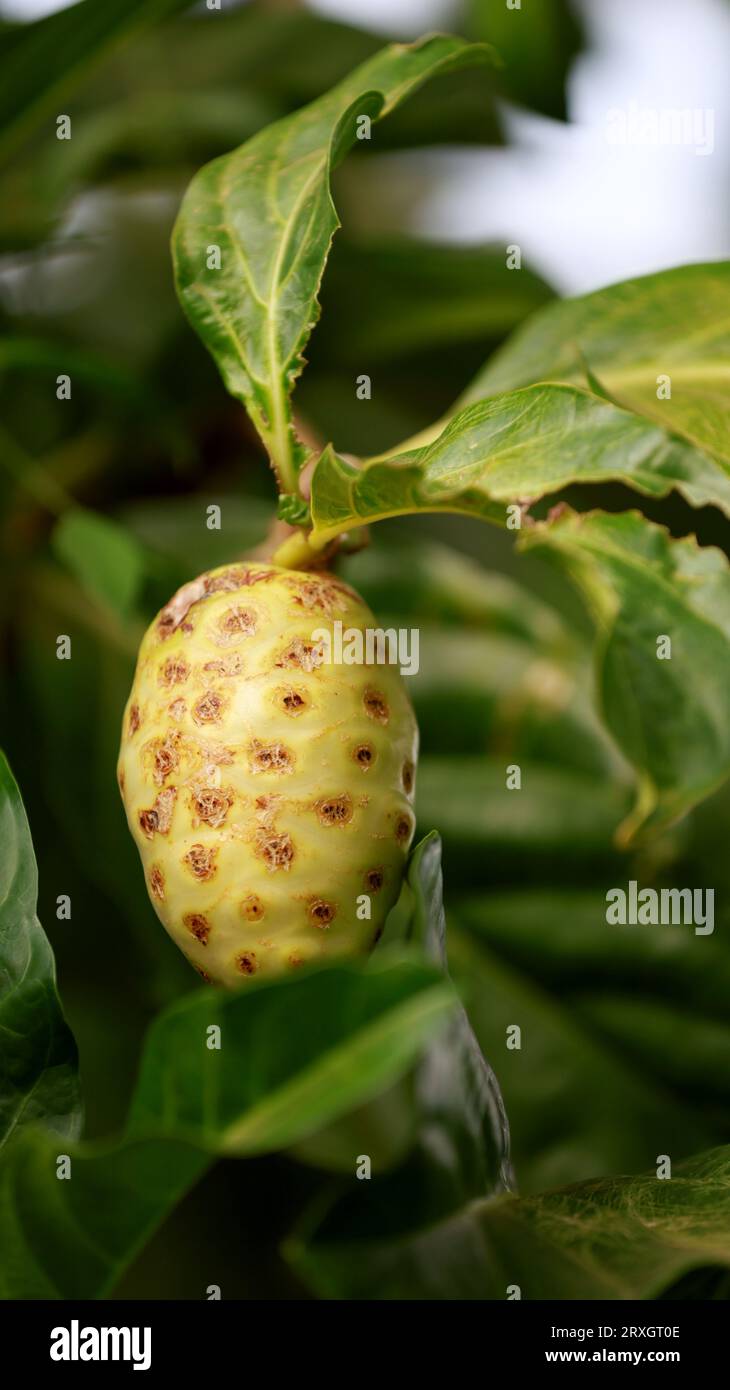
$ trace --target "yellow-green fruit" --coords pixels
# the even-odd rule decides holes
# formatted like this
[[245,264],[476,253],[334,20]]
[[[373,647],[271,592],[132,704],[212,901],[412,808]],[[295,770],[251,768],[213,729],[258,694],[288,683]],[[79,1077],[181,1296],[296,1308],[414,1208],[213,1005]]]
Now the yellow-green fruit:
[[272,976],[326,956],[362,954],[371,949],[399,892],[414,825],[412,805],[418,728],[396,665],[330,664],[323,632],[375,629],[373,615],[355,592],[332,574],[291,571],[263,564],[240,563],[216,569],[182,587],[145,634],[124,719],[118,773],[129,826],[140,851],[151,901],[166,930],[205,979],[231,986],[252,975]]

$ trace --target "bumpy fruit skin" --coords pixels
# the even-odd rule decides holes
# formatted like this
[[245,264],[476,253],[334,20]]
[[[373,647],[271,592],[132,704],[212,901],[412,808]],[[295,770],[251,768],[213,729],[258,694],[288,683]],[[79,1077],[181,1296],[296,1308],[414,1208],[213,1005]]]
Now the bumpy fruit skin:
[[[275,976],[322,957],[365,954],[379,937],[386,916],[398,896],[415,822],[412,807],[418,734],[414,716],[397,665],[327,664],[318,630],[375,628],[375,620],[357,593],[328,573],[303,573],[261,564],[239,563],[213,570],[181,588],[153,622],[142,641],[133,686],[124,715],[118,777],[130,829],[139,849],[151,901],[166,930],[205,980],[233,986],[252,976]],[[362,916],[364,894],[370,899],[370,920]]]

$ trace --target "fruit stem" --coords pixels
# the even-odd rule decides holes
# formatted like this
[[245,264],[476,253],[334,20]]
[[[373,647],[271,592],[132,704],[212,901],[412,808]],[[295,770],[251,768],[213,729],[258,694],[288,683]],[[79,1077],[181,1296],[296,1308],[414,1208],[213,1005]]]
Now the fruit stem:
[[285,568],[300,569],[308,569],[320,566],[324,563],[326,553],[324,549],[312,546],[306,533],[298,528],[295,533],[291,535],[277,548],[272,557],[272,563]]

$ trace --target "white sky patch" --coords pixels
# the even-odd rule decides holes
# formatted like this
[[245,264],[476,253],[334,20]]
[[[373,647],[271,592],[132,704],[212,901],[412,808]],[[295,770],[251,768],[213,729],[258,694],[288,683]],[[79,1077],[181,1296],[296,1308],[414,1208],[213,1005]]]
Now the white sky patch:
[[385,35],[405,40],[411,40],[431,30],[445,27],[451,31],[453,27],[454,6],[447,0],[309,0],[308,8],[328,17]]
[[68,8],[72,0],[3,0],[0,4],[0,17],[7,19],[29,21],[41,18],[58,10]]

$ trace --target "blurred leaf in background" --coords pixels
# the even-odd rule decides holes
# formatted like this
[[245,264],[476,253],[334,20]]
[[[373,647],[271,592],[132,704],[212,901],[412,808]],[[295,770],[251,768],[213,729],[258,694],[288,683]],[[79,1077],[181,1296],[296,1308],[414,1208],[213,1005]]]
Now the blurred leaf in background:
[[141,548],[132,536],[114,522],[83,508],[72,508],[64,513],[53,533],[53,547],[58,558],[71,572],[78,581],[81,589],[122,616],[129,614],[136,604],[145,573],[145,559]]
[[493,43],[503,62],[499,75],[499,91],[511,101],[554,119],[566,119],[565,85],[572,62],[584,45],[581,22],[571,0],[522,0],[521,5],[511,6],[500,0],[466,0],[463,30],[471,37]]
[[29,126],[51,110],[55,100],[65,92],[83,70],[116,42],[144,24],[151,24],[189,6],[189,0],[106,0],[103,6],[95,5],[92,0],[78,0],[77,4],[62,8],[31,24],[4,27],[0,33],[0,89],[2,96],[0,103],[0,156],[5,157],[19,142]]

